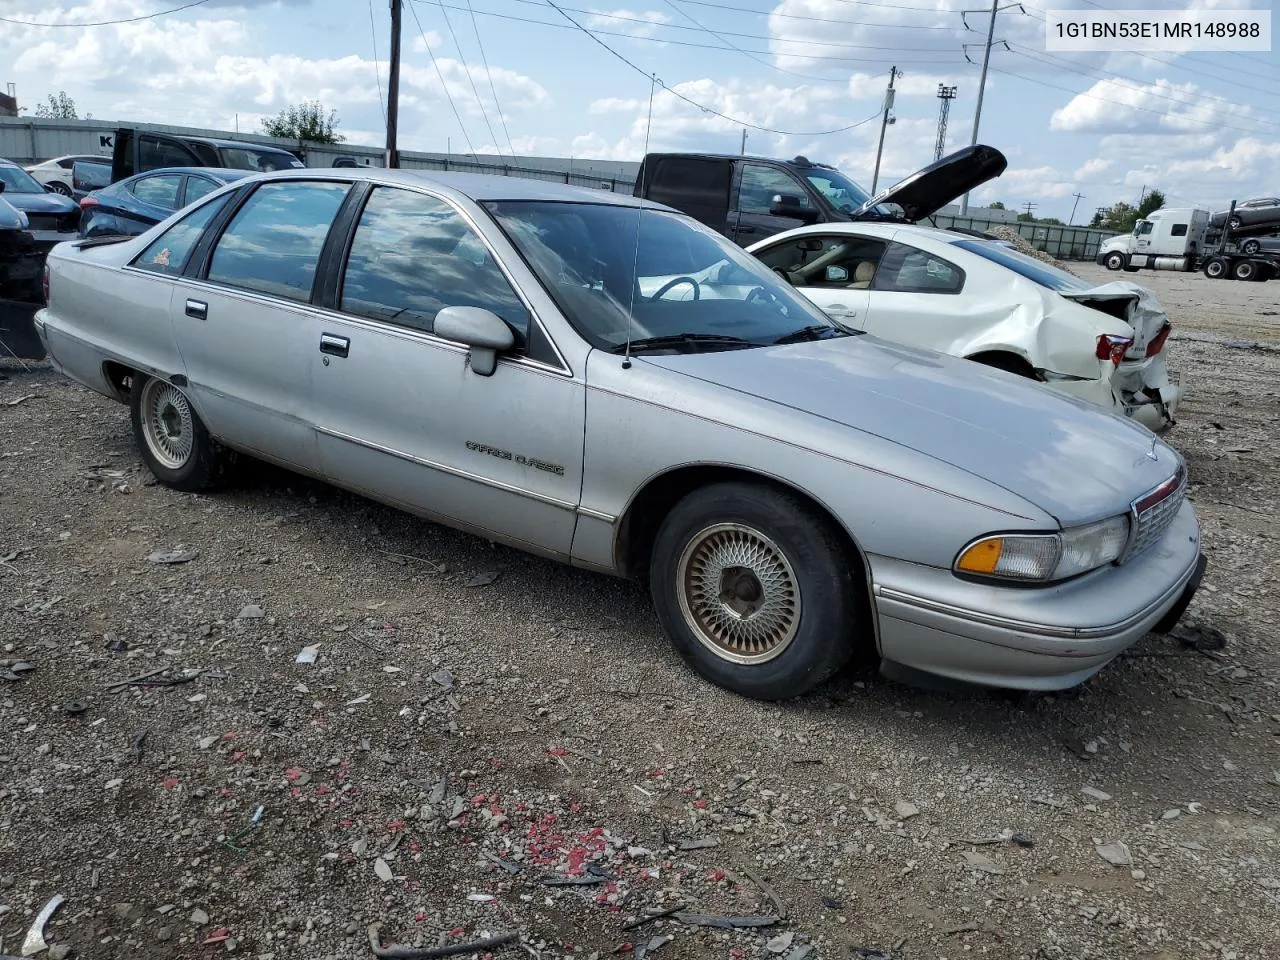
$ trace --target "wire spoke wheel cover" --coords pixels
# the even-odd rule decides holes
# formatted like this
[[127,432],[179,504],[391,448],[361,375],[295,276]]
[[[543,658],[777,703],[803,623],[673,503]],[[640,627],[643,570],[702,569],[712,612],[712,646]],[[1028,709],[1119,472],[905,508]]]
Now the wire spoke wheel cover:
[[141,402],[141,416],[143,432],[150,453],[166,468],[176,470],[182,468],[191,457],[194,447],[194,427],[192,411],[185,395],[173,385],[158,379],[150,379],[144,387]]
[[681,611],[690,630],[705,647],[722,659],[742,665],[761,664],[782,655],[795,637],[801,620],[801,598],[798,579],[784,552],[772,539],[750,526],[721,522],[698,531],[684,549],[677,564],[677,591]]

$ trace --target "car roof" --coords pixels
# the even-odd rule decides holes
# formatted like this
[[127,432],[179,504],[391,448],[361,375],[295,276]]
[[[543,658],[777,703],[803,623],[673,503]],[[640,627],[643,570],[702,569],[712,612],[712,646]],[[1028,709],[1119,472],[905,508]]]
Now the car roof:
[[275,181],[293,179],[322,179],[371,182],[409,186],[434,186],[475,201],[552,201],[603,204],[677,212],[666,205],[607,190],[573,186],[549,181],[485,174],[362,167],[358,168],[299,168],[256,175],[264,181]]
[[734,161],[741,161],[772,164],[786,167],[797,170],[813,168],[822,169],[838,169],[831,165],[814,161],[798,162],[797,158],[786,159],[755,155],[672,151],[670,152],[653,152],[648,156],[659,157],[686,157],[696,159],[710,159]]
[[883,238],[887,238],[905,233],[909,236],[933,239],[942,242],[952,243],[961,239],[976,239],[940,228],[895,222],[867,221],[836,221],[798,228],[787,233],[797,236],[808,234],[833,233],[861,234]]
[[217,178],[235,179],[241,177],[250,175],[257,172],[235,168],[200,166],[176,166],[151,169],[132,176],[130,180],[158,174],[200,174]]
[[218,138],[185,135],[178,138],[187,141],[204,143],[220,148],[237,148],[288,154],[287,150],[272,145]]

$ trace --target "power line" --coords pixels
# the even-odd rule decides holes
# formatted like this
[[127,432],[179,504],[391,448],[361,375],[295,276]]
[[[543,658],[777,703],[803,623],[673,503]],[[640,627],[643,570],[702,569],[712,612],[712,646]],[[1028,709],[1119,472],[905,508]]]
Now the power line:
[[[848,26],[871,26],[879,28],[896,29],[940,30],[955,31],[953,27],[934,25],[906,24],[888,24],[871,21],[856,21],[785,13],[771,10],[767,11],[756,10],[708,0],[683,0],[683,2],[699,6],[728,10],[733,12],[813,22],[838,24]],[[921,13],[934,11],[923,8],[900,7],[896,9],[911,9]],[[935,11],[942,13],[952,13],[955,11]]]
[[501,107],[481,39],[480,32],[471,0],[466,0],[473,28],[493,99],[507,142],[509,151],[514,159],[515,155],[514,147],[505,120],[505,116]]
[[24,26],[45,27],[58,27],[79,28],[123,24],[147,21],[195,7],[210,1],[208,0],[193,0],[180,6],[144,15],[118,19],[92,22],[72,23],[53,23],[28,21],[6,17],[0,17],[0,21]]
[[469,136],[435,55],[427,38],[416,11],[416,3],[411,2],[407,5],[412,13],[430,57],[443,90],[466,141],[471,155],[478,160],[478,156],[470,140]]
[[440,9],[444,20],[457,50],[460,62],[468,80],[497,153],[501,155],[501,148],[475,83],[474,77],[466,61],[462,48],[442,2],[436,0],[436,4]]
[[381,110],[385,125],[387,121],[386,105],[383,95],[381,78],[378,64],[377,45],[377,32],[373,9],[373,0],[369,0],[368,8],[371,30],[375,77],[379,98]]
[[737,125],[764,132],[787,136],[810,137],[827,135],[849,131],[873,120],[880,116],[880,111],[861,121],[831,130],[808,132],[785,131],[766,127],[732,117],[691,99],[668,85],[653,74],[648,73],[600,39],[590,30],[573,19],[552,0],[545,0],[548,6],[553,8],[578,29],[616,58],[638,73],[656,83],[677,98],[702,111]]
[[670,0],[664,0],[668,7],[691,22],[698,29],[721,41],[730,49],[737,51],[755,62],[780,73],[818,82],[846,83],[842,78],[829,78],[815,77],[784,69],[738,46],[721,34],[705,26]]

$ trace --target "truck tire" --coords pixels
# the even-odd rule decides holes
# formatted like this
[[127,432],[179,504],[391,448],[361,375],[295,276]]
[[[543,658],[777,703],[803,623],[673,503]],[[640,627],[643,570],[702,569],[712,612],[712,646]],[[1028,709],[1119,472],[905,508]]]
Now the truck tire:
[[1258,273],[1257,264],[1251,260],[1240,260],[1234,266],[1232,273],[1233,279],[1240,281],[1253,281]]
[[1121,253],[1117,251],[1108,254],[1103,262],[1106,268],[1113,271],[1118,271],[1127,266],[1127,258]]
[[1223,279],[1227,277],[1228,273],[1228,264],[1225,259],[1218,257],[1211,257],[1205,264],[1203,268],[1204,275],[1210,279]]
[[1260,252],[1261,244],[1259,240],[1255,238],[1251,238],[1244,241],[1240,244],[1240,251],[1247,256],[1253,256]]

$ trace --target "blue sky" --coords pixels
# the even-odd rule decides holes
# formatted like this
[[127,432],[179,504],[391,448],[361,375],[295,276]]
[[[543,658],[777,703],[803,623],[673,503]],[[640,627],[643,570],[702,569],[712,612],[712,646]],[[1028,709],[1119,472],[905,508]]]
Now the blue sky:
[[[900,67],[895,121],[886,135],[882,186],[933,160],[940,83],[956,85],[947,148],[969,143],[987,16],[975,0],[555,0],[563,14],[543,0],[406,0],[400,133],[401,148],[639,160],[648,130],[650,149],[739,150],[742,125],[703,111],[659,87],[649,124],[650,72],[687,100],[762,129],[748,129],[747,152],[830,161],[870,187],[881,99],[891,65]],[[1136,202],[1144,186],[1163,188],[1172,203],[1219,206],[1232,198],[1280,193],[1280,55],[1269,53],[1046,54],[1044,9],[1166,8],[1173,4],[1112,0],[1034,0],[1000,12],[979,138],[1007,153],[1010,169],[973,197],[1067,219],[1079,191],[1077,222],[1117,200]],[[258,130],[262,118],[295,101],[317,98],[338,111],[342,129],[354,142],[381,143],[383,118],[378,77],[385,88],[389,22],[388,0],[208,0],[185,11],[150,17],[190,0],[0,0],[0,18],[67,24],[145,17],[137,22],[87,27],[25,26],[0,20],[0,83],[12,82],[27,106],[65,89],[84,116]],[[1181,6],[1212,9],[1269,8],[1267,0],[1198,0]],[[816,135],[861,122],[854,130]]]

